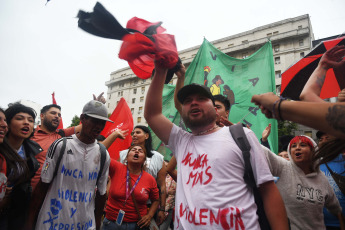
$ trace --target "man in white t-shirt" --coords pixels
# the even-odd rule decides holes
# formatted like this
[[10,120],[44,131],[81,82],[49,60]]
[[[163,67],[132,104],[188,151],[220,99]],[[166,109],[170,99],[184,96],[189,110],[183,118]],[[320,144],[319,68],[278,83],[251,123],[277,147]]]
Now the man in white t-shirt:
[[[30,208],[30,213],[26,229],[34,229],[38,230],[59,229],[80,229],[99,230],[100,226],[102,213],[106,199],[106,187],[110,162],[109,154],[105,150],[105,159],[103,168],[101,170],[101,147],[97,143],[96,138],[103,129],[105,125],[106,121],[112,121],[107,118],[108,112],[106,106],[98,101],[92,100],[86,104],[80,117],[82,128],[80,133],[66,138],[66,146],[60,162],[58,160],[63,143],[63,139],[56,140],[50,147],[47,153],[47,157],[42,169],[41,179],[34,192]],[[58,170],[56,175],[53,174],[58,166]],[[37,220],[35,225],[35,220],[38,212],[39,212]]]
[[[208,88],[204,86],[196,84],[184,86],[178,93],[177,97],[182,105],[182,117],[185,123],[193,133],[186,132],[169,121],[162,113],[162,91],[167,70],[156,65],[156,71],[147,94],[145,106],[145,118],[149,125],[159,138],[170,147],[176,158],[178,170],[175,209],[175,229],[260,229],[256,212],[256,206],[252,192],[243,180],[244,170],[244,162],[241,151],[231,136],[228,127],[219,128],[216,124],[216,110],[213,97]],[[251,146],[251,162],[256,182],[262,197],[267,217],[272,229],[288,229],[287,217],[284,205],[278,190],[275,185],[260,145],[252,130],[244,129]]]

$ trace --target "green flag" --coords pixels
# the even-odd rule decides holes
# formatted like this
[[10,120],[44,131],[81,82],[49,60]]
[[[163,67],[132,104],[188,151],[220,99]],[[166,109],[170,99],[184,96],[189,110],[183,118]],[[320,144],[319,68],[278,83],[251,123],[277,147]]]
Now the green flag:
[[[203,84],[210,88],[212,95],[221,94],[228,98],[231,104],[229,120],[234,123],[240,122],[249,126],[260,140],[263,130],[271,123],[271,132],[269,139],[271,150],[277,153],[278,147],[277,120],[268,120],[254,104],[250,102],[252,95],[275,91],[275,81],[272,48],[271,42],[269,41],[253,54],[245,59],[238,59],[228,56],[217,49],[210,43],[205,38],[203,43],[194,59],[188,68],[186,73],[185,84],[196,83]],[[180,117],[174,106],[173,102],[174,86],[168,85],[164,87],[163,98],[163,114],[177,125],[180,125]],[[157,137],[155,137],[153,146],[169,160],[171,156],[171,152],[164,147]]]

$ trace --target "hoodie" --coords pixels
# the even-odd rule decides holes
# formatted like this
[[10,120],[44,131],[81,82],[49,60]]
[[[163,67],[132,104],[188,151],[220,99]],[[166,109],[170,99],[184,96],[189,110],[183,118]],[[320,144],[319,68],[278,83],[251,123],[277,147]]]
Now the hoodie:
[[[268,148],[263,147],[271,171],[273,176],[280,177],[276,184],[279,190],[285,205],[291,228],[293,230],[297,229],[312,230],[326,229],[324,224],[323,211],[323,207],[327,208],[333,215],[337,215],[337,213],[341,212],[341,207],[325,175],[321,172],[319,168],[314,166],[314,170],[312,173],[306,174],[294,163],[291,157],[290,145],[289,143],[288,150],[290,161],[288,161],[270,151]],[[308,137],[311,141],[316,149],[316,144],[312,139]]]

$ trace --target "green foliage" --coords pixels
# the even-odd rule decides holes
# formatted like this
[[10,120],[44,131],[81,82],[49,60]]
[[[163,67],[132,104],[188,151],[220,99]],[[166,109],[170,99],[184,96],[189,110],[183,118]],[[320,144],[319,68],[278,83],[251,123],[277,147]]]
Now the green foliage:
[[293,122],[289,121],[279,121],[278,124],[278,137],[280,137],[286,135],[294,135],[294,131],[297,130],[297,124]]
[[79,116],[75,115],[72,119],[71,124],[69,127],[71,127],[79,125],[80,121],[80,120]]

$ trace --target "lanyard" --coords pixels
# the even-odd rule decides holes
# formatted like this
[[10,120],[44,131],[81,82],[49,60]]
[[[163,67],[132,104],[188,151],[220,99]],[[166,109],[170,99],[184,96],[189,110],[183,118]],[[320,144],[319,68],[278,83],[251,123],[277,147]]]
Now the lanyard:
[[134,190],[138,183],[141,178],[143,172],[141,172],[138,178],[133,186],[129,192],[129,179],[130,181],[129,170],[127,166],[127,171],[126,186],[126,198],[124,204],[126,204],[127,200],[131,194]]

